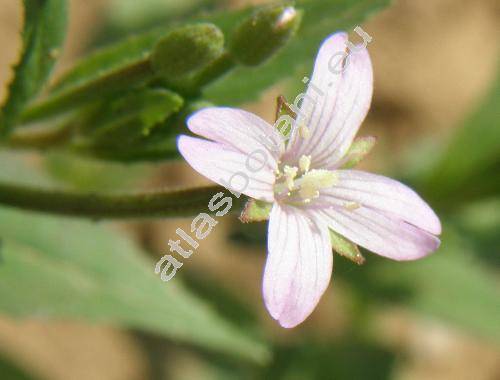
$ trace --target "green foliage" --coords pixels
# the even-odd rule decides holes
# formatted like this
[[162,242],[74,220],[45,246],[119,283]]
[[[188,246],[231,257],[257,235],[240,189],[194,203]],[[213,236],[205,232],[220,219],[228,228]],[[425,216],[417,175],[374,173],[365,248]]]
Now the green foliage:
[[[92,139],[87,139],[77,140],[73,147],[76,150],[81,153],[110,161],[129,163],[141,161],[163,161],[180,157],[176,147],[177,134],[186,132],[185,121],[188,116],[200,109],[212,105],[211,103],[200,101],[194,101],[186,104],[175,114],[168,117],[162,122],[148,128],[149,133],[138,136],[136,133],[136,138],[125,141],[118,139],[105,139],[100,141]],[[129,125],[124,129],[142,130],[142,124],[133,126]],[[163,109],[163,111],[168,111],[168,109]]]
[[239,332],[237,328],[221,318],[203,302],[188,292],[178,278],[166,284],[153,274],[154,264],[129,241],[113,231],[89,222],[77,222],[0,209],[0,220],[3,262],[0,268],[0,311],[15,317],[53,319],[75,318],[83,320],[137,328],[158,333],[176,341],[187,343],[254,361],[261,362],[267,359],[268,353],[263,344]]
[[117,95],[124,91],[143,86],[155,76],[154,72],[151,67],[149,59],[144,59],[128,66],[101,76],[97,79],[81,83],[73,87],[71,86],[61,91],[50,94],[41,100],[36,102],[26,109],[22,116],[22,122],[27,123],[42,120],[63,113],[78,110],[79,106]]
[[[301,12],[291,7],[281,5],[261,8],[255,7],[239,10],[224,11],[201,17],[208,23],[194,22],[187,26],[161,27],[100,50],[84,59],[58,81],[47,96],[35,102],[22,113],[22,122],[27,123],[45,119],[69,112],[75,126],[68,125],[72,138],[68,141],[74,151],[105,159],[129,162],[140,160],[158,160],[178,157],[175,146],[175,134],[164,131],[183,131],[177,127],[183,124],[186,114],[180,107],[165,107],[166,113],[157,112],[151,120],[146,122],[140,117],[113,117],[112,104],[127,103],[130,92],[134,92],[139,108],[149,101],[150,89],[174,90],[180,97],[179,102],[192,103],[204,94],[210,99],[217,85],[206,88],[211,82],[218,80],[226,89],[235,90],[222,103],[227,104],[250,99],[276,81],[293,74],[296,69],[313,58],[320,41],[335,29],[350,26],[364,19],[366,15],[385,4],[384,0],[357,3],[355,7],[348,1],[330,3],[301,0],[298,5],[304,10],[306,23],[300,31],[301,39],[291,39],[297,30]],[[253,75],[253,69],[238,67],[237,61],[250,65],[259,64],[258,75]],[[224,50],[224,37],[231,41],[227,51]],[[336,24],[332,25],[331,18],[325,15],[335,13]],[[50,146],[51,140],[46,140],[38,146],[45,147]],[[244,87],[237,82],[243,78],[246,82]],[[27,140],[23,146],[37,143]],[[151,115],[151,108],[147,107],[146,114]],[[248,74],[254,79],[248,83]],[[156,129],[164,132],[149,133]]]
[[87,115],[87,119],[83,121],[81,134],[90,140],[91,144],[122,146],[133,142],[149,135],[153,129],[172,115],[178,113],[183,105],[183,98],[167,89],[142,88],[135,91],[131,91],[116,99],[110,99],[97,106],[92,112]]
[[67,2],[63,0],[24,0],[24,18],[25,22],[22,34],[23,40],[23,47],[20,59],[14,69],[14,78],[9,87],[8,97],[0,112],[0,133],[4,134],[9,132],[17,121],[26,104],[39,92],[47,80],[57,58],[65,36],[66,24]]
[[81,86],[88,82],[93,82],[105,77],[110,76],[126,67],[131,66],[148,58],[151,53],[154,46],[169,30],[168,28],[158,28],[148,32],[138,35],[128,37],[119,42],[109,46],[104,47],[90,54],[84,58],[58,80],[56,82],[52,89],[52,93],[57,93]]

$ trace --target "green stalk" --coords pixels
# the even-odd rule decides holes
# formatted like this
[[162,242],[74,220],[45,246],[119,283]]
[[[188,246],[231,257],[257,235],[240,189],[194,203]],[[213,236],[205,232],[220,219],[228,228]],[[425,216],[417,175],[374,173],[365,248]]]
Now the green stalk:
[[[215,194],[223,192],[225,196],[230,195],[229,191],[220,186],[214,186],[180,190],[166,190],[153,192],[130,194],[81,193],[62,190],[50,190],[13,184],[0,183],[0,204],[28,210],[54,214],[97,219],[107,219],[165,217],[187,217],[194,216],[202,212],[209,212],[208,203]],[[243,200],[232,197],[233,203],[231,210],[236,213],[240,211]]]
[[195,75],[190,81],[189,86],[194,89],[199,89],[203,87],[211,82],[227,73],[236,67],[236,63],[228,52],[224,52],[222,55],[215,60],[203,70]]

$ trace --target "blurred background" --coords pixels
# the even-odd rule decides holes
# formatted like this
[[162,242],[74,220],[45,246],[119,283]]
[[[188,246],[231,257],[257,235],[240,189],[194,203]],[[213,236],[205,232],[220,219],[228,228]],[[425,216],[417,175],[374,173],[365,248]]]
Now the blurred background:
[[[315,312],[305,323],[292,330],[281,329],[268,315],[261,299],[261,279],[265,255],[265,222],[242,226],[235,216],[225,216],[170,283],[162,283],[153,273],[154,263],[169,250],[168,241],[178,226],[188,231],[191,219],[159,219],[124,222],[89,222],[43,216],[5,208],[0,217],[0,239],[6,231],[22,240],[46,239],[39,246],[61,252],[44,261],[33,250],[24,255],[17,272],[9,273],[9,249],[0,253],[0,357],[0,379],[391,379],[500,379],[500,300],[499,293],[500,213],[500,105],[498,74],[500,9],[498,1],[435,0],[421,1],[399,0],[377,12],[360,25],[374,38],[369,47],[375,72],[375,89],[372,107],[359,135],[378,135],[378,144],[362,168],[400,179],[416,188],[443,219],[442,247],[434,255],[418,262],[395,263],[366,252],[367,263],[360,267],[335,254],[333,280]],[[159,163],[117,164],[50,152],[44,155],[0,150],[0,179],[41,185],[60,184],[72,189],[122,191],[165,187],[209,184],[181,160]],[[160,24],[184,19],[198,13],[241,8],[265,1],[71,0],[67,40],[54,77],[66,70],[89,51]],[[0,0],[0,100],[4,97],[21,44],[19,33],[23,23],[21,1]],[[309,72],[314,53],[305,66],[289,70],[285,63],[280,69],[287,74],[241,106],[273,122],[276,98],[280,93],[292,98],[301,91],[301,78]],[[177,295],[187,291],[200,304],[200,319],[193,317],[191,333],[170,333],[177,320],[167,311],[170,300],[162,295],[165,287]],[[80,250],[82,266],[106,273],[106,281],[83,272],[63,259],[65,252]],[[206,307],[216,322],[249,339],[226,338],[221,328],[199,322]],[[131,258],[118,256],[128,249],[141,256],[141,269],[134,269]],[[208,90],[213,99],[223,99],[216,84]],[[108,291],[107,280],[116,274],[119,285]],[[231,355],[233,342],[242,351],[249,355]],[[127,241],[107,242],[113,232]],[[151,311],[152,304],[166,308]],[[188,302],[172,307],[188,308]],[[176,281],[186,284],[178,291]],[[336,30],[325,30],[323,38]],[[331,19],[337,17],[333,5]],[[293,38],[301,40],[301,31]]]

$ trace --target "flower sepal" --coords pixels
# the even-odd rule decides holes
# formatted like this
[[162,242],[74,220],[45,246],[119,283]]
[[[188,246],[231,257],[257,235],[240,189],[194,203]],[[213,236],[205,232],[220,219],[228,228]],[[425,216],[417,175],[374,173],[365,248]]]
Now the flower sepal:
[[253,199],[249,199],[246,204],[239,218],[241,222],[246,223],[256,222],[260,222],[268,220],[271,210],[273,204]]
[[342,169],[349,169],[354,167],[366,157],[371,151],[376,144],[377,138],[373,136],[364,136],[362,137],[358,137],[354,140],[345,156],[342,161],[344,162],[341,166]]
[[360,265],[364,264],[365,260],[364,256],[361,253],[357,245],[352,242],[341,235],[335,232],[330,229],[329,232],[333,250],[339,254],[339,255],[343,256],[357,264]]

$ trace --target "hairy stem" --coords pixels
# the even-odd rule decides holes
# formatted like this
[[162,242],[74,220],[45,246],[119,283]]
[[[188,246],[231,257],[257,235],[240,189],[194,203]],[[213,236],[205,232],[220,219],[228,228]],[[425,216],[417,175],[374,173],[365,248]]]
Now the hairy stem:
[[[50,190],[13,184],[0,183],[0,204],[29,210],[55,214],[96,219],[138,218],[155,217],[187,217],[196,215],[201,212],[208,212],[208,202],[216,194],[222,191],[226,197],[231,195],[226,189],[220,186],[214,186],[180,190],[168,190],[144,193],[130,194],[81,193],[62,190]],[[232,197],[233,201],[231,211],[236,212],[240,211],[243,200]]]

